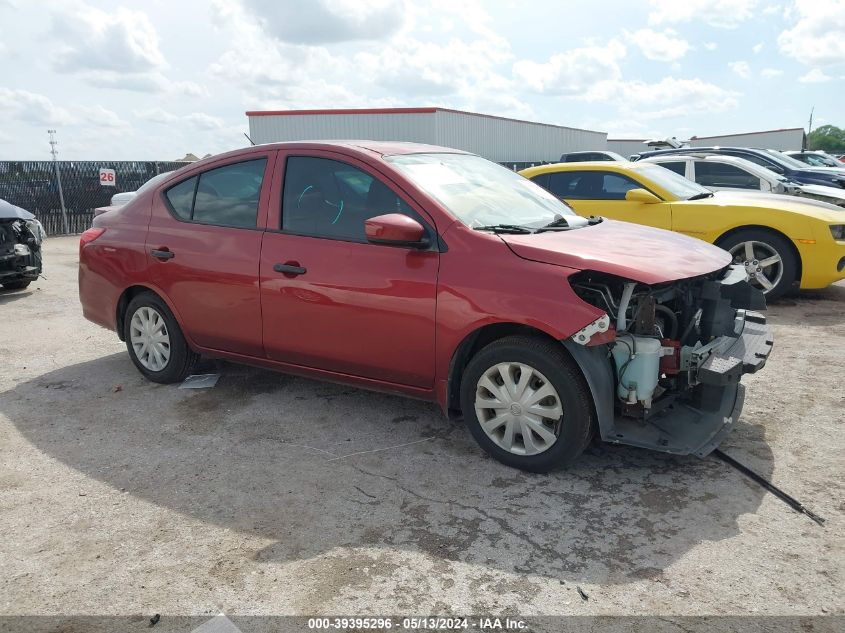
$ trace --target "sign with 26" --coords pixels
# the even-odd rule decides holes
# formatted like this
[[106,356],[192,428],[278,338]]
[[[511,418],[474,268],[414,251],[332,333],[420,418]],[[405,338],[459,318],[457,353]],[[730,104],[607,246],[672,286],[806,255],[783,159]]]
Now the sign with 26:
[[101,186],[116,186],[116,175],[114,169],[104,168],[99,168],[99,181]]

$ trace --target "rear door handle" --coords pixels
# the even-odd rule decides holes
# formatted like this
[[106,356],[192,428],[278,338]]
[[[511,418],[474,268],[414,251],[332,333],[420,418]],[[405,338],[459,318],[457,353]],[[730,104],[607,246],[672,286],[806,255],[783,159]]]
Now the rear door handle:
[[171,259],[175,257],[175,253],[166,248],[162,249],[153,249],[150,251],[152,256],[158,259],[163,260],[167,260]]
[[273,266],[274,271],[280,273],[287,275],[293,275],[293,276],[305,274],[308,270],[304,267],[302,267],[295,263],[288,263],[284,264],[278,263]]

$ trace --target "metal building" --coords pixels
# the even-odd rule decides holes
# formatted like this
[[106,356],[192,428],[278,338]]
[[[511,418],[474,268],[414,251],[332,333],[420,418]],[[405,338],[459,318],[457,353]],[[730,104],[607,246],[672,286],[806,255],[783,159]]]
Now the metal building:
[[632,154],[647,151],[653,149],[645,144],[650,139],[608,139],[606,149],[617,153],[628,159]]
[[779,150],[783,151],[792,150],[802,150],[806,145],[806,138],[804,128],[793,128],[725,135],[699,137],[693,136],[689,142],[690,146],[695,147],[722,146],[747,147]]
[[435,107],[417,108],[343,109],[275,111],[250,111],[246,113],[249,119],[250,138],[256,143],[305,140],[346,140],[357,139],[407,141],[432,144],[465,150],[497,162],[522,166],[527,163],[554,162],[565,152],[604,149],[607,133]]

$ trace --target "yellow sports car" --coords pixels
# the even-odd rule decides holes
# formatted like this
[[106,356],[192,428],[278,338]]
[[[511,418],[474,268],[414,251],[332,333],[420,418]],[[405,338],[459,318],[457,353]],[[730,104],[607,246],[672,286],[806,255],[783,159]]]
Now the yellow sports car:
[[[753,282],[763,290],[768,298],[778,297],[795,285],[803,289],[823,288],[845,277],[845,211],[820,202],[775,194],[751,194],[723,191],[713,192],[657,164],[640,162],[585,162],[542,165],[518,172],[571,205],[582,216],[596,215],[680,232],[717,245],[732,253],[735,262],[744,265]],[[673,262],[665,261],[663,265],[671,267]]]

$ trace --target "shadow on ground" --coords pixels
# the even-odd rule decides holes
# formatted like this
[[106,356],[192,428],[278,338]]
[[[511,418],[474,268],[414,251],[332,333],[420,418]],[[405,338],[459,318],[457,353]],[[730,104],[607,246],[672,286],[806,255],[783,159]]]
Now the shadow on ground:
[[[644,578],[660,578],[664,569],[702,541],[724,540],[738,534],[737,519],[757,510],[764,492],[715,459],[680,458],[622,447],[598,446],[590,449],[572,469],[548,475],[530,475],[504,467],[480,452],[463,426],[445,420],[435,405],[221,363],[222,379],[214,389],[193,391],[147,383],[123,353],[51,371],[0,395],[0,409],[35,447],[90,477],[141,498],[200,520],[273,540],[262,549],[237,553],[259,561],[308,561],[344,546],[424,551],[436,565],[458,560],[504,571],[537,574],[559,579],[622,583]],[[772,453],[766,443],[761,419],[744,419],[725,448],[766,476],[772,475]]]
[[823,289],[794,292],[770,303],[766,312],[766,316],[771,322],[776,324],[824,326],[841,324],[843,320],[845,300],[845,285],[837,284]]
[[19,299],[25,298],[33,294],[32,290],[28,289],[21,289],[9,290],[0,286],[0,306],[10,303]]

